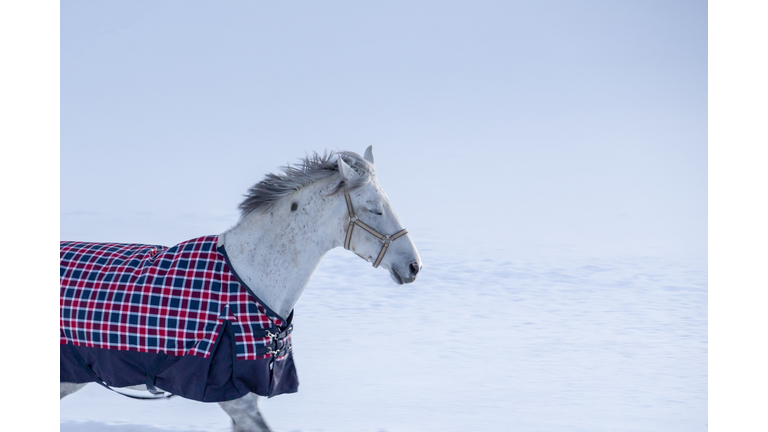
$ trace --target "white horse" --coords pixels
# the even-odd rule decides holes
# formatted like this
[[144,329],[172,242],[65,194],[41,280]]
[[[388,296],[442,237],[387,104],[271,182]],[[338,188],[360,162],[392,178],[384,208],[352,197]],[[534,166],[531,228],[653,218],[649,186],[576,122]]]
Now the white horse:
[[[378,267],[386,268],[395,282],[401,284],[413,282],[422,267],[421,259],[412,241],[403,227],[388,198],[376,180],[372,148],[368,146],[363,157],[351,152],[339,152],[328,155],[305,157],[299,167],[286,167],[280,175],[271,174],[253,187],[240,207],[243,215],[235,226],[219,236],[219,242],[225,245],[233,269],[266,305],[282,317],[289,316],[322,258],[331,249],[342,246]],[[233,420],[233,431],[270,431],[257,408],[257,394],[249,393],[240,398],[218,403]],[[62,398],[80,389],[88,383],[61,383],[60,392]],[[126,387],[146,391],[146,385]]]

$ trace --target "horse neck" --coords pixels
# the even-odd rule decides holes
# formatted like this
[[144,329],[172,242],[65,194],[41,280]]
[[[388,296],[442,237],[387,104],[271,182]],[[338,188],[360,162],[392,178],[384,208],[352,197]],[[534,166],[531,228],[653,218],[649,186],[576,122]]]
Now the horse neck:
[[[335,183],[326,179],[306,187],[283,199],[267,212],[253,212],[242,218],[237,225],[224,234],[225,246],[233,268],[253,292],[269,307],[285,319],[298,300],[323,256],[330,250],[340,245],[343,238],[343,219],[347,212],[343,197],[330,194]],[[290,207],[295,201],[299,207],[293,212]]]

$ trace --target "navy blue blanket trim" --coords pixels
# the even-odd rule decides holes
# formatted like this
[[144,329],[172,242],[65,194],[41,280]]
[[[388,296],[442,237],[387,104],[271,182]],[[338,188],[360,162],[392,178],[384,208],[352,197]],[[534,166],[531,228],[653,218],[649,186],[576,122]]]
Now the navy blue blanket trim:
[[208,359],[196,356],[170,356],[163,353],[154,353],[114,350],[65,344],[60,346],[60,381],[76,383],[101,382],[112,387],[124,387],[143,384],[160,389],[185,398],[205,402],[218,402],[236,399],[250,392],[267,397],[296,392],[298,388],[298,380],[291,351],[278,361],[270,358],[252,360],[236,360],[234,332],[228,320],[226,321]]

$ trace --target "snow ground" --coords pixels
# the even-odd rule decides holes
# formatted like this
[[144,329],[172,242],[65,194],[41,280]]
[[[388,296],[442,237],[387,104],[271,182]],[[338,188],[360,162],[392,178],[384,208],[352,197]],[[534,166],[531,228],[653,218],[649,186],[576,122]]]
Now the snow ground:
[[[294,350],[300,382],[299,393],[261,400],[260,407],[269,424],[277,431],[345,431],[366,432],[499,430],[534,431],[704,431],[707,427],[707,277],[705,264],[648,257],[618,258],[551,258],[517,259],[503,249],[416,239],[425,267],[415,284],[397,287],[383,270],[373,270],[365,262],[343,250],[333,250],[321,264],[295,310]],[[120,396],[93,384],[60,402],[60,431],[230,431],[230,420],[218,406],[177,399],[163,401],[137,401]]]

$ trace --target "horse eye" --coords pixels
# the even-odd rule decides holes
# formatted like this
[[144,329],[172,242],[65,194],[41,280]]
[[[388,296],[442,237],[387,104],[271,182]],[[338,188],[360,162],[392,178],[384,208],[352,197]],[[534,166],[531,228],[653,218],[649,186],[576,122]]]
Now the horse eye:
[[368,211],[372,213],[380,216],[384,214],[381,211],[377,210],[370,210]]

